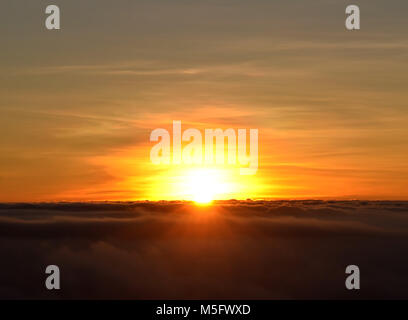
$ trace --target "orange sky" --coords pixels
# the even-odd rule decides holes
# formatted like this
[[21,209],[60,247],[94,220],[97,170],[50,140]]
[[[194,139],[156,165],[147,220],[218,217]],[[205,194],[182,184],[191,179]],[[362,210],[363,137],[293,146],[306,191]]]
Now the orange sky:
[[[0,5],[0,21],[7,26],[0,31],[4,43],[0,57],[0,201],[189,199],[189,192],[179,185],[189,168],[151,165],[149,155],[152,144],[148,139],[152,130],[161,127],[171,129],[172,120],[181,120],[184,128],[255,128],[259,130],[259,170],[255,176],[242,177],[225,167],[223,179],[232,186],[218,198],[317,198],[408,199],[408,140],[407,119],[408,52],[406,2],[398,1],[388,4],[376,1],[361,1],[362,30],[348,33],[344,27],[345,1],[319,1],[306,5],[306,1],[271,1],[231,2],[139,1],[113,6],[108,1],[70,2],[61,4],[62,30],[46,31],[42,24],[44,2],[28,3],[20,1],[5,2]],[[26,13],[24,22],[18,23],[9,14],[21,10]]]

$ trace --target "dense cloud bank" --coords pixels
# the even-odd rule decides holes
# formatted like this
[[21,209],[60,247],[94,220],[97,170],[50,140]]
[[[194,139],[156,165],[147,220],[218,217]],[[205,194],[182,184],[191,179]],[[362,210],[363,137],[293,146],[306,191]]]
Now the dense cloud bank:
[[[198,298],[241,298],[258,299],[287,298],[329,298],[408,298],[408,202],[374,201],[223,201],[207,207],[198,207],[186,202],[54,203],[32,204],[0,204],[0,253],[1,259],[0,298],[133,298],[137,299]],[[61,291],[49,291],[44,288],[45,267],[52,263],[61,268]],[[349,291],[345,289],[345,267],[350,264],[359,265],[361,272],[361,291]]]

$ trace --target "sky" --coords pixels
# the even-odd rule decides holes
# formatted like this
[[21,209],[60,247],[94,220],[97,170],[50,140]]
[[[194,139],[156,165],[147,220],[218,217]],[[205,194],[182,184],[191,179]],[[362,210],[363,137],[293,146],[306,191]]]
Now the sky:
[[407,127],[408,42],[406,32],[408,25],[406,1],[354,1],[361,9],[361,31],[347,31],[344,26],[346,1],[329,0],[299,1],[246,1],[242,0],[194,1],[165,0],[145,1],[51,1],[61,9],[61,29],[51,31],[44,28],[46,1],[3,0],[0,4],[0,201],[43,201],[188,199],[187,187],[179,187],[186,174],[183,167],[155,166],[150,162],[150,132],[156,128],[171,128],[172,120],[181,120],[184,128],[255,128],[259,130],[259,168],[256,175],[248,177],[237,176],[226,168],[224,180],[233,186],[219,198],[279,198],[392,199],[408,200],[408,132]]

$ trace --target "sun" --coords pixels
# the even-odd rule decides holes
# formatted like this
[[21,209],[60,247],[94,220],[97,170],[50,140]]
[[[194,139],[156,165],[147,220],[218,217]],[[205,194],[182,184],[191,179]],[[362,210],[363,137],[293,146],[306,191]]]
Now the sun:
[[223,179],[222,174],[219,170],[211,169],[194,169],[189,172],[186,178],[186,185],[187,191],[192,200],[198,204],[204,205],[209,204],[215,199],[223,193],[224,193],[226,188]]

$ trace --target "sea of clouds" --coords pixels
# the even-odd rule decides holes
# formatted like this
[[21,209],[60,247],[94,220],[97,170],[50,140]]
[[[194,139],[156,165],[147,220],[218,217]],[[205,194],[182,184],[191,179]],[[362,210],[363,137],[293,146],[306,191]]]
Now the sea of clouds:
[[[219,201],[210,206],[199,206],[186,202],[135,202],[0,204],[0,298],[13,299],[81,299],[85,298],[176,299],[243,299],[315,299],[408,298],[408,202],[385,201],[239,201]],[[359,266],[361,274],[361,290],[350,291],[345,288],[345,267],[352,264]],[[45,267],[52,264],[59,266],[61,273],[61,289],[50,291],[45,288]]]

